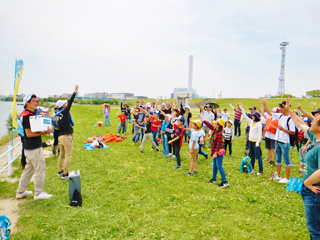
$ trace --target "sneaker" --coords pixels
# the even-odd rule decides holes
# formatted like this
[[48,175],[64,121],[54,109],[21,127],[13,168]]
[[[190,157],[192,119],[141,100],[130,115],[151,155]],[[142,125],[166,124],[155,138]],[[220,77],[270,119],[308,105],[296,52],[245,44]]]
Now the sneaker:
[[217,180],[213,178],[206,183],[212,183],[217,181]]
[[177,156],[173,155],[169,158],[171,159],[175,159],[176,157]]
[[169,158],[171,156],[169,154],[165,154],[164,157]]
[[156,151],[160,152],[159,148],[157,148]]
[[189,176],[193,175],[189,172],[185,175]]
[[171,153],[167,154],[170,156],[173,154]]
[[292,161],[289,166],[294,167],[295,165]]
[[229,154],[229,157],[231,157],[231,154]]
[[229,184],[226,180],[225,182],[221,182],[218,186],[219,187],[225,187],[229,186]]
[[257,175],[262,175],[264,173],[262,172],[257,172]]
[[303,173],[303,169],[299,169],[298,171],[299,173]]
[[53,195],[45,193],[46,192],[41,192],[38,196],[34,196],[34,200],[45,199],[51,198]]
[[193,171],[192,174],[198,174],[198,172],[197,171]]
[[56,174],[59,176],[61,176],[63,173],[63,171],[60,171]]
[[174,169],[181,169],[182,168],[181,165],[176,165],[175,164]]
[[66,174],[62,174],[61,179],[68,179],[69,178],[68,173]]
[[143,153],[143,151],[140,151],[140,153]]
[[251,174],[254,174],[254,169],[252,169]]
[[32,194],[34,192],[25,190],[23,193],[18,193],[17,191],[16,196],[17,197],[15,198],[20,199],[27,196]]
[[268,161],[269,160],[268,157],[265,157],[264,161]]
[[289,181],[288,179],[284,178],[280,180],[279,183],[283,183],[287,184]]
[[205,158],[208,159],[208,155],[209,154],[205,155]]
[[277,181],[282,180],[280,179],[282,178],[277,175],[273,177],[273,180],[279,180]]
[[270,165],[274,165],[274,161],[269,161],[268,164]]

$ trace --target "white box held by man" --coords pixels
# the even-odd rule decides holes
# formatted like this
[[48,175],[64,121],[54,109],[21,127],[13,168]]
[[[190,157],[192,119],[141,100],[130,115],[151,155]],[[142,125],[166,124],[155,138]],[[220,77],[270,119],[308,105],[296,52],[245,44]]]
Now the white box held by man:
[[31,132],[40,132],[47,131],[48,127],[51,129],[52,128],[51,126],[52,122],[50,121],[53,120],[49,117],[41,115],[36,115],[38,116],[30,116],[29,119],[31,130]]

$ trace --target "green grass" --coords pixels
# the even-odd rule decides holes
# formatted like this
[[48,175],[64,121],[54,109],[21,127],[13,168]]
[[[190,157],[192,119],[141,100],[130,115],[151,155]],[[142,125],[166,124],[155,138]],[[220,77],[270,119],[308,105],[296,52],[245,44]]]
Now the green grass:
[[[100,136],[111,132],[116,133],[119,121],[116,116],[118,109],[113,108],[111,112],[111,127],[94,127],[97,121],[103,121],[102,111],[99,106],[86,106],[76,105],[71,108],[76,126],[74,128],[74,147],[70,170],[80,169],[81,175],[83,206],[78,208],[69,206],[68,191],[68,181],[60,179],[57,175],[57,159],[46,158],[47,168],[45,186],[45,191],[54,195],[51,199],[35,201],[30,197],[20,203],[20,216],[18,224],[18,232],[12,234],[12,239],[309,239],[306,226],[303,203],[300,195],[286,190],[285,185],[268,181],[272,168],[264,162],[264,176],[241,174],[239,168],[244,150],[244,124],[242,124],[242,136],[234,140],[232,157],[224,157],[224,167],[230,186],[222,189],[217,187],[217,183],[208,185],[207,181],[212,177],[211,160],[199,156],[198,175],[189,177],[185,175],[188,170],[189,162],[188,145],[184,144],[181,151],[182,163],[182,170],[174,170],[175,161],[165,158],[159,153],[151,150],[151,144],[147,143],[145,153],[141,155],[139,147],[132,145],[131,124],[128,128],[127,140],[117,143],[109,143],[109,149],[86,150],[83,146],[83,141],[92,136]],[[18,183],[0,182],[0,198],[14,198]],[[290,154],[296,166],[292,168],[292,176],[301,177],[298,171],[300,162],[298,153],[292,149]],[[259,102],[255,99],[230,99],[235,107],[239,100],[244,104],[245,109]],[[228,99],[219,99],[215,101],[223,107],[228,107]],[[281,101],[278,99],[268,100],[270,107]],[[307,101],[303,106],[308,110],[312,110]],[[34,190],[33,183],[29,183],[28,190]],[[263,158],[267,155],[262,142]],[[18,176],[22,173],[18,169],[13,176]],[[197,109],[191,109],[194,114],[198,113]],[[218,184],[221,179],[218,172]]]

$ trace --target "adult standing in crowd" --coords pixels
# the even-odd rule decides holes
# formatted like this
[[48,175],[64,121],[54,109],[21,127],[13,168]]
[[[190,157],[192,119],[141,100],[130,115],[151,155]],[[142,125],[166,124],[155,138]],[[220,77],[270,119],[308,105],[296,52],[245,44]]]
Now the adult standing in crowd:
[[235,136],[236,136],[240,137],[241,135],[241,117],[242,113],[238,103],[238,107],[237,109],[233,107],[233,106],[229,100],[229,104],[230,106],[234,111],[235,113],[234,118],[234,122]]
[[[291,165],[289,157],[290,143],[290,135],[295,135],[295,125],[287,111],[284,111],[284,107],[286,106],[286,100],[279,104],[280,108],[280,113],[272,113],[267,106],[267,101],[261,97],[260,100],[263,105],[266,112],[271,115],[273,119],[277,119],[279,120],[275,138],[276,142],[275,141],[276,153],[276,162],[277,176],[273,180],[279,180],[279,183],[288,183],[290,177]],[[282,155],[286,166],[286,177],[281,179]]]
[[[69,168],[71,160],[72,155],[73,141],[73,130],[72,126],[74,126],[70,112],[71,107],[75,97],[78,91],[78,85],[76,85],[73,93],[69,101],[65,100],[58,100],[56,103],[56,107],[60,110],[55,114],[58,116],[59,134],[58,140],[59,144],[60,153],[58,161],[58,175],[63,179],[67,179],[69,175]],[[62,163],[64,159],[64,164]]]
[[286,104],[282,104],[282,112],[291,116],[291,118],[298,128],[302,129],[310,138],[311,142],[310,147],[307,149],[305,167],[303,173],[303,185],[301,189],[301,195],[304,202],[306,221],[307,227],[309,231],[311,239],[320,239],[320,172],[320,108],[312,112],[314,118],[311,124],[311,127],[307,126],[296,114],[295,112],[290,109],[290,103],[288,97]]
[[[198,103],[194,103],[199,107],[200,111],[200,114],[203,120],[209,122],[211,125],[212,123],[215,118],[215,116],[213,112],[212,113],[212,108],[209,104],[205,105],[205,111]],[[207,135],[209,133],[211,129],[207,126],[205,125],[204,124],[203,129]],[[205,143],[204,144],[205,146]]]
[[42,199],[47,199],[53,196],[44,192],[43,192],[45,177],[46,170],[46,166],[44,154],[42,148],[42,141],[41,136],[51,133],[51,129],[48,127],[47,131],[43,132],[31,132],[30,120],[30,116],[35,116],[34,112],[38,105],[38,101],[36,95],[29,94],[24,97],[23,101],[25,110],[21,113],[22,119],[22,123],[24,130],[23,144],[24,148],[24,152],[26,159],[26,163],[24,171],[22,173],[16,195],[15,197],[19,199],[32,194],[34,192],[26,190],[26,189],[33,175],[34,177],[34,183],[35,193],[34,198],[35,200]]

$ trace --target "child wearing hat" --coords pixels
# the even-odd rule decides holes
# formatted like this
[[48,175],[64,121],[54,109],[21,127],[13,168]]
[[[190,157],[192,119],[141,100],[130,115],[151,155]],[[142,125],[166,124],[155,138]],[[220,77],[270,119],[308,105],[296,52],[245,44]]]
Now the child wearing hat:
[[223,156],[225,153],[223,143],[223,134],[222,134],[225,123],[223,119],[217,119],[217,121],[214,121],[213,125],[207,121],[203,119],[201,115],[199,115],[199,117],[207,127],[211,129],[213,131],[212,134],[211,151],[211,155],[213,159],[213,174],[212,179],[208,181],[208,183],[212,183],[217,181],[216,176],[217,178],[217,176],[218,169],[221,175],[222,181],[218,186],[219,187],[225,187],[229,186],[229,184],[226,179],[226,175],[224,170],[222,166],[223,160]]
[[227,121],[227,126],[225,127],[223,131],[224,141],[224,147],[226,152],[228,147],[229,147],[229,157],[231,157],[232,153],[232,145],[234,138],[234,129],[232,128],[233,122],[230,120]]

